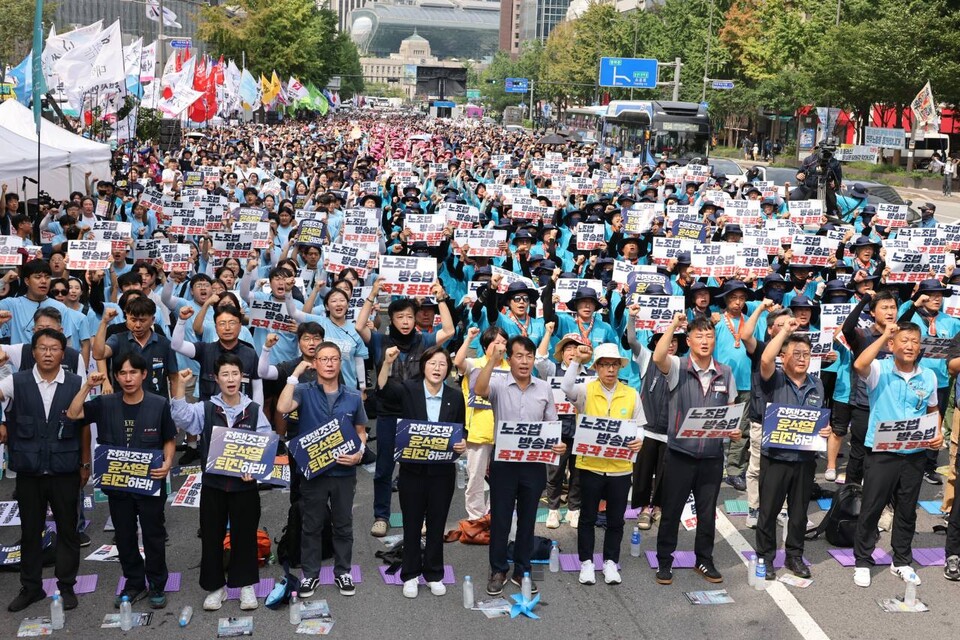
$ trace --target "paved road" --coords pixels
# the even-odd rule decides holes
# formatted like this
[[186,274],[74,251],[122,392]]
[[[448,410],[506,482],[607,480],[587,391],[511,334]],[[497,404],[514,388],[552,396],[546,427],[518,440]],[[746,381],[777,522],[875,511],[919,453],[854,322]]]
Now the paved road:
[[[622,547],[623,585],[580,587],[575,573],[547,574],[542,583],[541,620],[485,619],[481,613],[462,610],[459,586],[451,587],[448,595],[439,599],[423,591],[416,602],[403,598],[399,587],[388,587],[381,582],[374,553],[383,546],[367,533],[372,523],[372,474],[360,469],[355,514],[354,561],[362,566],[363,579],[354,598],[343,598],[330,587],[320,589],[315,597],[327,598],[336,624],[332,634],[340,638],[380,637],[398,640],[453,637],[476,638],[507,634],[534,638],[731,639],[777,638],[782,640],[827,638],[875,640],[879,638],[944,637],[955,628],[955,612],[960,604],[960,585],[945,582],[938,567],[918,568],[923,581],[918,594],[933,610],[925,615],[882,614],[875,599],[902,594],[903,584],[886,570],[875,569],[872,589],[854,587],[851,569],[842,568],[828,555],[826,542],[808,542],[806,556],[813,566],[814,584],[803,591],[777,584],[765,593],[752,590],[746,583],[746,567],[736,551],[753,542],[753,532],[744,528],[743,517],[719,515],[715,559],[735,604],[700,608],[688,604],[682,592],[712,588],[691,570],[676,570],[673,586],[657,586],[645,559],[629,557],[629,538]],[[167,508],[171,537],[167,558],[171,570],[185,572],[182,591],[170,595],[170,604],[143,633],[153,638],[215,637],[218,615],[239,615],[238,602],[229,600],[219,614],[200,612],[203,594],[196,582],[199,559],[196,509]],[[99,573],[100,584],[93,594],[80,596],[80,607],[67,615],[66,630],[56,635],[94,639],[104,613],[112,612],[113,593],[121,570],[118,564],[82,561],[80,574]],[[487,548],[454,544],[446,546],[446,561],[454,566],[458,579],[470,573],[482,590],[487,574]],[[294,638],[286,611],[271,611],[262,607],[254,613],[256,638]],[[279,491],[264,492],[262,522],[275,535],[279,532],[289,495]],[[930,532],[938,519],[920,510],[915,547],[942,547],[944,538]],[[95,545],[108,544],[112,535],[102,531],[107,515],[106,504],[97,504],[89,531]],[[576,532],[565,525],[553,532],[538,524],[537,534],[557,538],[564,552],[576,552]],[[0,603],[6,604],[18,590],[16,574],[0,574]],[[176,627],[177,612],[187,603],[197,611],[188,636]],[[24,615],[1,612],[3,637],[11,637]],[[449,524],[464,516],[462,494],[456,495]],[[9,544],[18,537],[18,528],[0,529],[0,544]],[[693,548],[693,533],[681,531],[680,550]],[[655,549],[655,529],[643,536],[642,550]],[[0,496],[8,500],[14,483],[6,478],[0,484]],[[922,499],[935,499],[938,488],[924,484]],[[745,497],[725,486],[720,500]],[[824,513],[812,503],[810,518],[818,522]],[[26,612],[37,616],[47,609],[39,603]],[[276,567],[263,568],[261,577],[276,577]],[[884,533],[880,546],[888,548],[888,536]],[[823,487],[835,487],[818,476]],[[147,610],[142,601],[136,609]]]

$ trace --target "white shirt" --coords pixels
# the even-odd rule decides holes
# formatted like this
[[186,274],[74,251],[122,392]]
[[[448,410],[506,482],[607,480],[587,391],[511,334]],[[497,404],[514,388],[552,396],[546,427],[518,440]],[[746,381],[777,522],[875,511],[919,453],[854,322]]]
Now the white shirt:
[[[715,361],[711,358],[710,366],[705,369],[700,368],[691,357],[690,362],[697,374],[704,394],[708,392],[711,382],[718,371]],[[680,358],[674,355],[670,357],[670,369],[667,378],[670,391],[676,388],[679,383],[680,371]]]
[[[32,369],[33,375],[43,402],[45,418],[49,420],[49,414],[55,394],[59,385],[65,383],[65,374],[62,368],[58,368],[58,372],[56,378],[50,382],[43,380],[36,365]],[[10,401],[14,398],[14,388],[13,375],[0,380],[0,392],[7,404],[4,406],[9,406]]]

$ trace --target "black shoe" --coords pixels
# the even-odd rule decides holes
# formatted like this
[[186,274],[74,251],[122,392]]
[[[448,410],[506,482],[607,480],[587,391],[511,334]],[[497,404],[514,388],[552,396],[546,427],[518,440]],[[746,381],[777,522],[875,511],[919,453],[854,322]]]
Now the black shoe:
[[399,477],[397,476],[393,478],[391,486],[391,491],[394,492],[398,492],[399,488],[398,487],[398,483]]
[[319,585],[319,578],[311,578],[303,577],[300,581],[297,591],[300,598],[308,598],[314,595],[316,589]]
[[[522,588],[522,576],[515,575],[511,578],[510,582],[519,588]],[[540,593],[536,582],[531,579],[532,590],[532,594]]]
[[8,606],[8,612],[18,612],[25,609],[34,603],[44,600],[46,596],[43,590],[32,592],[24,588],[22,588],[16,597]]
[[928,483],[934,485],[938,486],[943,484],[943,481],[939,474],[934,471],[926,471],[923,476],[923,480]]
[[197,447],[188,447],[178,461],[178,466],[185,466],[200,460],[200,455]]
[[351,596],[355,595],[356,591],[355,585],[354,585],[351,574],[345,573],[335,578],[335,583],[341,595],[346,596]]
[[498,596],[502,594],[504,584],[506,580],[505,573],[501,572],[495,572],[491,574],[487,584],[486,593],[491,596]]
[[91,545],[91,540],[89,536],[84,532],[78,532],[78,536],[80,543],[80,547],[87,547]]
[[741,474],[736,476],[727,476],[724,480],[724,482],[738,491],[746,491],[746,484],[745,479]]
[[695,571],[700,574],[709,582],[716,584],[722,583],[723,581],[722,575],[718,572],[712,563],[699,562],[695,567]]
[[125,587],[121,593],[115,597],[115,609],[119,609],[124,595],[132,605],[146,597],[148,594],[146,587],[140,588],[133,588]]
[[667,567],[661,566],[656,573],[656,580],[657,584],[664,585],[669,585],[673,583],[673,578],[672,567]]
[[788,557],[785,562],[785,568],[793,573],[797,577],[808,579],[812,576],[809,568],[801,558],[793,557]]
[[65,611],[76,609],[78,605],[77,597],[72,586],[67,588],[61,588],[60,593],[63,606]]
[[767,571],[765,577],[766,582],[767,581],[776,581],[777,578],[776,571],[771,569]]

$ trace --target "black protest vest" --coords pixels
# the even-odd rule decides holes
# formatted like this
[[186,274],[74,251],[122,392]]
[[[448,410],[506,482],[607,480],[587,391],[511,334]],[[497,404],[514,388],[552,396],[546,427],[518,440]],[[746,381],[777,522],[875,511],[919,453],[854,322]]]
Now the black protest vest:
[[217,360],[222,353],[232,353],[238,356],[243,362],[241,392],[248,397],[253,397],[252,381],[256,376],[259,358],[254,348],[244,342],[238,342],[234,348],[229,350],[223,348],[219,341],[206,343],[202,355],[198,360],[200,367],[198,386],[200,400],[208,400],[220,392],[215,376]]
[[144,449],[162,449],[164,443],[161,439],[160,428],[164,411],[168,403],[167,399],[152,393],[144,392],[144,396],[139,406],[132,437],[129,443],[126,442],[126,433],[123,422],[123,406],[122,393],[115,393],[101,396],[102,413],[97,424],[97,443],[114,447]]
[[[213,427],[223,427],[237,429],[242,429],[255,432],[259,422],[260,406],[252,401],[248,403],[241,414],[237,416],[233,424],[229,423],[223,408],[208,400],[204,401],[204,425],[199,445],[202,469],[206,469],[210,442]],[[257,482],[244,482],[239,478],[211,473],[203,473],[203,484],[207,486],[230,492],[248,490],[256,490]]]
[[80,466],[81,435],[79,425],[65,416],[74,397],[82,387],[81,377],[64,371],[64,382],[58,385],[51,406],[48,419],[44,414],[43,401],[32,370],[13,373],[14,397],[7,411],[6,421],[8,429],[9,465],[13,471],[27,475],[68,474],[77,472]]

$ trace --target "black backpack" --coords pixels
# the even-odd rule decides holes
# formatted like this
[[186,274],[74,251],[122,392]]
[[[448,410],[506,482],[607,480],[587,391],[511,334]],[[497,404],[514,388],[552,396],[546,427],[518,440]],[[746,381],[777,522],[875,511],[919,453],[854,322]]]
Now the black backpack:
[[853,548],[857,524],[860,513],[862,500],[862,487],[858,484],[845,484],[834,494],[831,506],[826,515],[818,526],[808,532],[807,538],[812,540],[824,535],[828,542],[838,548]]

